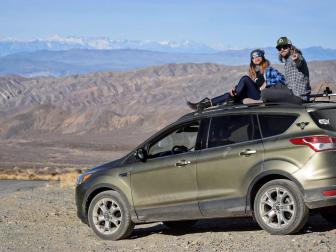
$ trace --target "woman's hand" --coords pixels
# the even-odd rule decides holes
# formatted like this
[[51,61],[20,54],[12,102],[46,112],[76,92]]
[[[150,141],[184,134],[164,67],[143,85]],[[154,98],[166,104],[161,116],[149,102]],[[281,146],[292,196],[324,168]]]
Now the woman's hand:
[[264,82],[260,87],[260,91],[266,88],[266,82]]
[[232,97],[236,96],[235,88],[232,88],[229,92],[230,96]]

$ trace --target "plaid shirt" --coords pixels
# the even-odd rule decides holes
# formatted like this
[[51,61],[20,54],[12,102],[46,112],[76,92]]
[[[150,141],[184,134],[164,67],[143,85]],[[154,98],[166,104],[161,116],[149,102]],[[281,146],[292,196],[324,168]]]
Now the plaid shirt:
[[268,67],[265,72],[266,86],[267,87],[273,86],[279,84],[285,84],[285,77],[277,70],[271,67]]
[[307,64],[304,58],[300,55],[299,57],[300,57],[298,61],[294,62],[291,57],[288,57],[285,61],[285,75],[286,83],[287,87],[293,91],[294,95],[298,96],[302,99],[306,101],[307,97],[301,97],[301,95],[310,94],[311,90],[311,88],[309,78],[309,72]]

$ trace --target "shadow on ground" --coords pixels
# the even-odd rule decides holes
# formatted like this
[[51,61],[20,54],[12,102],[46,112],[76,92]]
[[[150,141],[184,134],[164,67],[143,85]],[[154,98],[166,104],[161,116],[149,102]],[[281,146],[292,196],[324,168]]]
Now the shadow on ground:
[[[167,228],[164,224],[160,223],[156,225],[149,227],[144,227],[138,226],[132,234],[131,239],[141,238],[147,236],[154,234],[162,234],[166,235],[179,236],[187,234],[201,233],[212,232],[236,232],[257,231],[261,231],[261,229],[257,223],[251,218],[227,218],[223,219],[200,220],[192,227],[181,230],[176,230]],[[316,214],[310,217],[306,225],[298,235],[302,235],[307,233],[324,232],[330,231],[336,228],[336,226],[331,224],[325,221],[320,215]]]

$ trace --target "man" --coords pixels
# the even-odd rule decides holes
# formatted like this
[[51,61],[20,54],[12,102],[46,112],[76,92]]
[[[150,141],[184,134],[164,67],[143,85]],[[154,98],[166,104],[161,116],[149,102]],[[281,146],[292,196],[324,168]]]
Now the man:
[[307,95],[310,95],[311,89],[309,79],[309,72],[307,64],[300,50],[296,49],[292,44],[290,40],[286,37],[282,37],[277,40],[277,45],[276,47],[279,52],[279,60],[285,64],[285,86],[278,86],[275,91],[273,88],[268,89],[264,89],[261,94],[263,102],[279,102],[302,103],[302,101],[307,101],[308,99]]

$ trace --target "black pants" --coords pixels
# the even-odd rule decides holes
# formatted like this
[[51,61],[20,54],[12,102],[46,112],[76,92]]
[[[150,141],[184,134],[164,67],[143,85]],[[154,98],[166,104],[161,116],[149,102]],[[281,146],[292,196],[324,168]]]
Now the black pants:
[[[260,98],[260,91],[256,83],[248,76],[243,76],[240,80],[235,88],[236,96],[237,100],[241,101],[246,98],[250,98],[255,100],[259,100]],[[230,98],[230,93],[226,93],[222,95],[211,99],[212,105],[216,105],[221,104],[225,102]]]
[[263,89],[261,92],[261,96],[262,100],[264,103],[268,102],[268,103],[272,102],[277,103],[287,103],[302,104],[302,101],[300,97],[294,95],[292,91],[285,85],[280,84],[282,85],[275,85],[268,88]]

